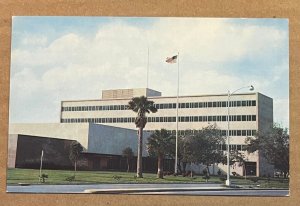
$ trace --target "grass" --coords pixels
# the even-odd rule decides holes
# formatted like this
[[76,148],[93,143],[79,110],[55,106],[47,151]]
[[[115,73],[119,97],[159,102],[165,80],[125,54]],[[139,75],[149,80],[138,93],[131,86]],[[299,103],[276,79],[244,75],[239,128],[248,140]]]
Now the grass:
[[[74,175],[74,171],[60,170],[43,170],[42,173],[49,175],[45,183],[39,183],[39,170],[33,169],[8,169],[7,176],[7,184],[29,183],[30,184],[95,184],[108,183],[112,184],[117,183],[153,183],[151,184],[160,183],[206,183],[202,176],[187,177],[168,175],[170,176],[164,176],[164,179],[157,179],[156,174],[148,173],[143,173],[143,178],[136,178],[135,176],[136,174],[132,172],[121,172],[99,171],[76,171],[76,177],[74,181],[69,181],[66,179]],[[260,184],[260,188],[288,188],[288,179],[283,179],[273,178],[269,180],[266,178],[259,178],[258,182],[254,182],[249,178],[245,179],[242,177],[232,177],[232,182],[237,185],[240,185],[244,187],[255,187]],[[209,180],[210,183],[217,183],[221,184],[224,183],[218,176],[211,176]]]

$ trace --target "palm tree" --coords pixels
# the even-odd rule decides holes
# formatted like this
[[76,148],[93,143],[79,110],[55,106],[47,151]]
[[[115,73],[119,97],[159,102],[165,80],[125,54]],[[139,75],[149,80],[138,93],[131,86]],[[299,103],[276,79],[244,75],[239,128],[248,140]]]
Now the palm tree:
[[126,157],[127,161],[127,172],[129,172],[130,168],[129,160],[134,156],[134,154],[131,148],[130,147],[126,147],[122,152],[123,156]]
[[82,145],[78,142],[77,141],[73,141],[70,146],[69,156],[70,160],[74,163],[74,179],[75,177],[75,176],[77,168],[77,162],[83,149]]
[[136,97],[132,98],[132,100],[128,102],[128,109],[132,110],[137,113],[137,116],[135,120],[135,124],[138,129],[138,145],[137,164],[137,176],[138,178],[142,178],[142,150],[143,144],[142,146],[143,134],[143,129],[145,126],[147,122],[146,113],[150,113],[150,112],[154,113],[158,111],[157,110],[154,106],[154,102],[153,101],[149,101],[146,96],[142,96],[140,97]]
[[147,149],[151,157],[152,156],[156,156],[158,159],[158,166],[157,177],[159,178],[163,178],[163,161],[166,155],[171,155],[172,151],[172,148],[175,148],[175,144],[173,136],[166,129],[163,129],[159,130],[155,130],[153,134],[148,138]]

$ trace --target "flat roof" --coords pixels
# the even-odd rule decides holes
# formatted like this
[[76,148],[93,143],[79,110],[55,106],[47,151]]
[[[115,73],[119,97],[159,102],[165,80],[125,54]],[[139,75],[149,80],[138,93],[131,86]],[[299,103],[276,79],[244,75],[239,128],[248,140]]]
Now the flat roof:
[[[95,101],[105,101],[122,100],[130,100],[133,98],[116,98],[112,99],[97,99],[79,100],[64,100],[60,102],[78,102]],[[227,92],[222,94],[212,94],[194,95],[188,95],[180,96],[177,98],[184,98],[201,97],[210,97],[217,96],[215,97],[224,96],[228,96]],[[247,95],[258,95],[258,94],[262,95],[266,97],[268,97],[268,96],[262,94],[258,92],[250,92],[248,93],[240,93],[234,94],[234,96]],[[153,97],[146,97],[149,99],[163,99],[172,98],[176,98],[178,97],[176,96],[157,96]],[[271,98],[269,97],[271,99],[273,98]]]

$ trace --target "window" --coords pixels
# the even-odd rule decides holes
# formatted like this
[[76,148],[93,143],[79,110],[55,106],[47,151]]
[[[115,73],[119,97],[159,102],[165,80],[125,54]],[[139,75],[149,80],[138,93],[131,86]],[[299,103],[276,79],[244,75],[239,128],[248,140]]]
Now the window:
[[212,121],[212,116],[208,116],[208,122]]
[[212,121],[216,122],[216,116],[212,116]]
[[207,105],[207,107],[212,107],[212,102],[208,102]]
[[246,106],[247,104],[247,102],[246,101],[242,101],[242,106]]
[[252,115],[252,121],[256,121],[256,115]]
[[246,115],[242,115],[242,121],[246,121]]
[[160,109],[164,109],[164,104],[159,104]]
[[225,117],[228,117],[223,115],[222,118],[221,122],[222,121],[228,121],[226,120],[227,118]]
[[240,107],[241,105],[241,101],[237,101],[237,107]]
[[199,102],[199,108],[202,108],[203,107],[203,103],[201,102]]
[[189,122],[189,117],[185,117],[184,120],[185,122]]
[[241,116],[239,115],[237,115],[237,121],[241,121]]
[[254,99],[252,102],[252,106],[256,106],[256,101]]
[[227,107],[227,102],[226,101],[222,101],[221,104],[222,107]]
[[203,117],[201,116],[199,116],[199,122],[202,122],[203,121]]
[[217,102],[213,102],[213,107],[217,107]]
[[237,130],[237,136],[241,136],[241,130]]
[[247,136],[246,131],[247,130],[242,130],[242,136]]
[[197,102],[195,103],[194,104],[194,108],[198,108],[199,107],[199,103]]

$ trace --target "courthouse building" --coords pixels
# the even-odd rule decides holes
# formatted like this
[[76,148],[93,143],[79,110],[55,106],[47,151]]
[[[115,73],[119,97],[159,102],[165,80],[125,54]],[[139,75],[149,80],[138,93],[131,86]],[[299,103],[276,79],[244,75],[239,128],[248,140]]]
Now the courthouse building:
[[[163,97],[161,92],[146,88],[140,89],[128,89],[106,90],[102,91],[102,98],[91,100],[62,101],[61,106],[60,123],[65,124],[80,124],[84,123],[101,124],[121,128],[136,130],[134,120],[137,114],[125,108],[132,97],[144,95],[154,102],[158,111],[155,113],[148,114],[147,119],[148,122],[145,128],[145,131],[159,130],[164,128],[175,133],[176,129],[176,108],[177,96]],[[257,131],[269,128],[273,123],[273,99],[255,91],[248,93],[238,93],[231,96],[229,107],[230,111],[229,122],[230,120],[230,128],[229,133],[230,137],[231,147],[240,151],[244,151],[245,140],[247,136],[254,136]],[[184,134],[184,130],[200,130],[210,124],[215,124],[221,131],[222,135],[226,136],[227,126],[228,98],[228,94],[210,94],[205,95],[179,96],[178,118],[179,122],[178,126],[179,134]],[[237,165],[233,165],[231,171],[235,171],[240,175],[255,175],[259,176],[272,174],[272,167],[266,163],[258,151],[250,155],[245,152],[247,161],[244,168]],[[219,164],[211,165],[211,171],[216,174],[218,169],[226,172],[226,165]],[[194,172],[202,172],[202,166],[200,165],[193,165]],[[226,146],[221,147],[225,150]]]

